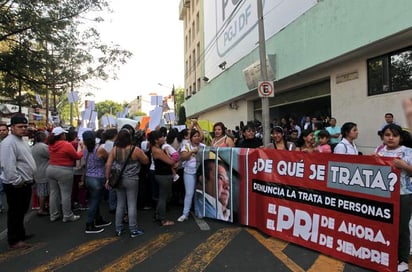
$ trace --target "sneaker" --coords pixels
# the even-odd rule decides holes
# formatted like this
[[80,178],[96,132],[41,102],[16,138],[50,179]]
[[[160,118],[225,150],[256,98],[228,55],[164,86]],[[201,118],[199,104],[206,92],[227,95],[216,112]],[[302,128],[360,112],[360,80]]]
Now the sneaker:
[[182,215],[176,220],[179,222],[183,222],[187,220],[188,220],[188,216]]
[[178,180],[180,176],[177,174],[175,176],[174,174],[173,181],[174,182],[178,181]]
[[99,228],[101,227],[110,226],[112,222],[109,221],[109,222],[102,219],[100,220],[96,220],[95,222],[95,226]]
[[400,272],[405,272],[409,271],[408,263],[404,262],[402,262],[398,264],[398,268],[397,271]]
[[104,229],[102,228],[97,227],[93,225],[87,225],[86,228],[85,233],[87,234],[91,234],[100,233],[104,231]]
[[50,220],[51,222],[55,222],[61,219],[62,218],[61,215],[56,215],[54,216],[50,216]]
[[118,238],[119,237],[122,235],[123,231],[121,230],[117,231],[116,230],[115,234]]
[[63,222],[69,222],[76,221],[80,219],[80,216],[78,215],[74,215],[71,217],[67,218],[63,218]]
[[132,231],[130,234],[130,237],[133,238],[138,237],[136,236],[140,236],[144,234],[144,232],[140,230],[134,230],[136,231]]
[[90,209],[86,206],[80,206],[79,209],[81,211],[86,211]]

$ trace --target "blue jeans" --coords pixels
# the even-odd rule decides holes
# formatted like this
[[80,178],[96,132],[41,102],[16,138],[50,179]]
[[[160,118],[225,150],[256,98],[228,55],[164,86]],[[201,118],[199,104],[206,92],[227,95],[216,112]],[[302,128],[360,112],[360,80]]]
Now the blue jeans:
[[115,225],[116,231],[123,231],[123,222],[124,212],[127,206],[129,225],[129,229],[131,232],[138,229],[137,222],[137,198],[138,194],[139,178],[122,177],[121,185],[115,189],[117,196],[117,201]]
[[94,224],[95,219],[96,220],[101,220],[102,218],[100,212],[100,204],[103,197],[105,179],[104,177],[98,178],[100,177],[92,177],[86,176],[86,185],[89,192],[89,198],[88,205],[89,207],[87,220],[87,224]]
[[195,191],[196,177],[196,172],[195,174],[191,174],[184,172],[184,177],[185,193],[184,204],[183,215],[188,216],[191,208],[193,197]]
[[117,205],[117,201],[116,190],[114,188],[110,188],[109,191],[109,195],[108,199],[109,203],[109,209],[111,210],[115,210]]

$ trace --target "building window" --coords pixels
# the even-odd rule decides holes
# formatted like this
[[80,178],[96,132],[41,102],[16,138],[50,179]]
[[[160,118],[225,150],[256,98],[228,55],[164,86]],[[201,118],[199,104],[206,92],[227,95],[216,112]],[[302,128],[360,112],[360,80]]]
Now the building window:
[[196,15],[196,33],[199,33],[200,27],[200,22],[199,11]]
[[196,57],[195,50],[193,50],[192,52],[193,60],[193,64],[192,62],[193,68],[195,71],[197,68],[196,61]]
[[198,42],[196,46],[197,54],[197,64],[200,64],[200,42]]
[[407,48],[374,58],[367,61],[368,71],[368,96],[411,89],[412,89],[412,47]]
[[190,28],[188,32],[189,42],[189,48],[191,45],[191,40],[192,34],[190,33],[192,33]]
[[192,36],[193,34],[192,39],[193,40],[195,40],[195,33],[196,35],[195,27],[195,23],[193,20],[192,25],[192,31],[193,29]]

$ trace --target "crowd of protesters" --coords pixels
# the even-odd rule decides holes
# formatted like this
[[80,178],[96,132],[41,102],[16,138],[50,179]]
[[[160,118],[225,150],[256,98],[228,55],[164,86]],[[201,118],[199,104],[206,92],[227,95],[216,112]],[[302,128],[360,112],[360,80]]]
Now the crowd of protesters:
[[[96,131],[87,130],[79,135],[75,128],[65,129],[58,126],[48,130],[37,130],[30,128],[27,119],[21,115],[12,116],[10,125],[0,124],[0,160],[1,164],[0,213],[3,212],[3,186],[8,205],[7,219],[9,248],[14,249],[28,248],[32,246],[24,241],[32,236],[26,233],[23,220],[25,212],[29,209],[31,196],[35,196],[36,202],[31,203],[33,208],[38,208],[37,215],[48,217],[51,222],[59,221],[70,222],[80,220],[79,210],[87,210],[87,216],[85,220],[85,234],[99,233],[113,223],[102,218],[100,207],[106,198],[109,211],[115,214],[114,227],[116,235],[120,236],[125,232],[127,224],[131,238],[144,234],[138,223],[137,208],[154,209],[154,219],[162,226],[171,226],[175,223],[167,215],[167,205],[173,195],[183,207],[182,214],[176,221],[181,222],[188,221],[196,188],[196,153],[207,145],[214,147],[268,148],[293,151],[360,155],[355,143],[359,133],[356,122],[345,122],[339,127],[335,118],[323,118],[305,117],[298,121],[291,118],[274,118],[271,124],[270,144],[263,145],[263,133],[260,121],[241,123],[233,130],[227,129],[221,121],[214,124],[211,139],[207,142],[203,131],[196,120],[192,120],[190,127],[180,131],[174,128],[167,129],[163,127],[147,133],[128,125],[118,128],[100,129]],[[393,165],[401,170],[401,209],[399,255],[400,266],[408,263],[410,245],[409,234],[409,224],[412,207],[412,185],[407,181],[412,172],[411,135],[395,123],[391,113],[386,113],[385,122],[377,131],[383,143],[375,150],[375,155],[380,156],[395,157]],[[121,184],[115,188],[110,187],[109,180],[112,167],[123,168]]]

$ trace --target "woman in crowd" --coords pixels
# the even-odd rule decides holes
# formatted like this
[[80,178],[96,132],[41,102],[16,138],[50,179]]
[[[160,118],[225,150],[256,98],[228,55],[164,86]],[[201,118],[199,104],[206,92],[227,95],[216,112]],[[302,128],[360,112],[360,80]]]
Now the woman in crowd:
[[[87,210],[87,190],[84,184],[84,180],[82,183],[82,177],[85,171],[83,158],[76,161],[76,164],[74,168],[73,175],[73,181],[71,199],[72,210]],[[80,140],[77,134],[78,134],[74,127],[70,127],[66,136],[66,140],[72,144],[77,151],[81,151],[83,147],[79,144]]]
[[[170,129],[168,133],[166,131],[166,140],[164,144],[163,143],[162,148],[166,153],[169,157],[170,157],[177,163],[179,162],[180,158],[178,150],[180,150],[180,144],[178,140],[178,134],[179,136],[178,130],[174,128]],[[177,173],[177,165],[175,168],[173,165],[172,169],[173,181],[176,182],[179,178],[180,177]]]
[[276,126],[272,128],[271,133],[271,138],[270,143],[265,147],[270,148],[274,148],[280,150],[287,150],[291,151],[296,149],[296,147],[294,143],[286,141],[284,136],[284,132],[283,128],[279,126]]
[[183,161],[184,171],[184,179],[185,191],[184,206],[182,215],[176,221],[183,222],[189,218],[189,213],[191,208],[193,197],[195,191],[197,166],[196,161],[196,155],[199,149],[204,147],[205,145],[200,142],[200,133],[197,129],[192,129],[190,133],[190,142],[181,148],[181,160]]
[[374,153],[378,156],[393,157],[393,165],[397,168],[401,170],[400,179],[400,215],[399,228],[398,251],[398,271],[408,271],[408,263],[410,252],[410,237],[409,222],[411,217],[412,207],[412,184],[409,177],[412,175],[412,149],[409,148],[402,145],[404,138],[409,136],[401,127],[395,124],[388,124],[382,130],[383,146],[378,146]]
[[343,154],[358,155],[359,153],[354,141],[358,136],[358,129],[356,124],[352,122],[345,122],[341,128],[341,132],[342,138],[340,142],[336,145],[334,149],[334,153],[339,154]]
[[[103,147],[107,153],[108,154],[110,154],[111,150],[113,149],[114,143],[116,140],[117,134],[118,132],[116,128],[109,128],[103,132],[103,136],[102,137],[104,142]],[[109,188],[108,191],[109,213],[115,213],[116,207],[116,192],[113,188]]]
[[237,146],[236,144],[237,147],[246,148],[258,148],[263,147],[263,143],[261,139],[256,137],[256,128],[254,124],[249,122],[243,127],[242,132],[242,139],[236,142]]
[[85,233],[89,234],[92,233],[99,233],[105,230],[101,227],[108,226],[112,223],[110,222],[106,222],[102,217],[100,211],[100,204],[104,193],[105,177],[105,164],[108,154],[101,144],[96,144],[96,133],[93,131],[85,131],[82,136],[84,145],[83,155],[86,167],[85,180],[86,186],[89,192],[88,211]]
[[[141,164],[149,164],[149,159],[141,149],[132,144],[132,138],[128,129],[121,129],[118,134],[115,146],[110,153],[105,167],[106,169],[106,178],[110,178],[110,171],[113,163],[118,164],[120,169],[126,161],[129,154],[131,154],[128,162],[124,169],[119,187],[116,188],[117,201],[115,222],[116,234],[118,237],[124,232],[123,224],[123,219],[126,202],[127,200],[128,220],[130,237],[134,238],[143,234],[142,230],[138,229],[137,220],[137,202],[139,179],[139,173]],[[110,187],[107,179],[106,184],[106,188]]]
[[45,131],[39,131],[35,133],[34,140],[34,145],[32,148],[32,154],[34,159],[36,163],[37,169],[34,176],[36,184],[37,195],[39,199],[39,209],[37,212],[37,216],[45,216],[49,215],[48,208],[48,203],[49,189],[48,180],[46,174],[46,170],[49,163],[49,152],[47,144],[45,143],[47,138]]
[[234,142],[232,138],[227,136],[226,133],[226,128],[222,122],[216,122],[213,127],[214,137],[211,144],[214,147],[234,147]]
[[73,170],[76,160],[78,160],[82,157],[83,153],[82,151],[76,152],[75,148],[66,139],[66,133],[68,132],[61,127],[55,127],[52,131],[51,135],[49,138],[49,152],[50,156],[49,165],[47,168],[46,173],[49,182],[50,196],[50,219],[52,222],[57,220],[61,217],[60,208],[60,203],[62,206],[63,222],[67,222],[79,220],[80,216],[74,214],[71,208],[71,198],[73,179]]
[[305,129],[307,130],[303,130],[300,137],[299,136],[298,144],[298,148],[297,150],[309,153],[316,152],[318,151],[315,145],[314,136],[314,131],[313,133],[312,129]]
[[159,220],[162,226],[167,226],[174,225],[174,222],[166,219],[166,206],[168,197],[171,195],[173,178],[172,171],[172,166],[177,165],[174,160],[169,157],[161,148],[165,140],[165,136],[159,131],[152,131],[149,135],[149,140],[151,145],[152,157],[154,162],[154,166],[155,178],[159,188],[159,195],[156,210],[155,216],[155,220]]

